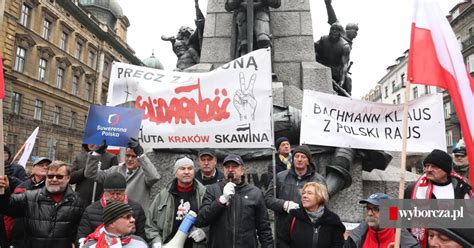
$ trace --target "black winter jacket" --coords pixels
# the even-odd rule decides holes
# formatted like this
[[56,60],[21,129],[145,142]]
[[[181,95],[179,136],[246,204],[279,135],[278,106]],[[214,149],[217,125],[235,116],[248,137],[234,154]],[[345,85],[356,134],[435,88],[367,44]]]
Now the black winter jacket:
[[207,186],[201,209],[200,209],[196,225],[199,226],[210,226],[210,237],[208,237],[208,247],[213,248],[221,248],[225,247],[240,248],[258,248],[257,235],[262,248],[268,248],[273,247],[273,239],[267,210],[261,190],[254,186],[246,183],[236,186],[235,191],[235,195],[231,198],[229,207],[222,204],[218,200],[223,192],[224,182],[218,182],[218,183]]
[[224,175],[220,170],[216,168],[216,172],[215,176],[211,179],[206,179],[208,180],[203,179],[202,175],[202,171],[200,170],[197,171],[195,175],[195,179],[199,181],[199,182],[205,186],[208,185],[213,184],[222,180],[223,178],[224,180]]
[[[83,214],[78,228],[76,241],[82,238],[86,237],[90,234],[95,231],[98,226],[103,223],[102,218],[104,208],[101,204],[101,199],[88,206],[85,210]],[[146,218],[144,211],[140,204],[136,202],[129,199],[127,204],[133,209],[133,216],[135,219],[136,230],[135,235],[139,236],[145,239],[145,234],[144,229]]]
[[299,209],[291,210],[289,215],[285,219],[285,225],[281,225],[282,229],[278,230],[282,242],[279,247],[301,248],[306,247],[326,247],[334,248],[343,247],[344,243],[343,235],[345,231],[345,227],[342,223],[338,215],[335,214],[326,207],[324,209],[323,215],[314,223],[312,223],[304,209],[300,207]]
[[34,190],[23,193],[10,195],[10,192],[0,196],[0,212],[15,217],[23,217],[26,237],[25,239],[26,247],[44,248],[51,247],[62,247],[71,248],[76,235],[77,227],[84,209],[82,203],[78,195],[68,186],[62,199],[59,203],[55,204],[49,195],[45,187],[41,189]]
[[[472,187],[467,183],[462,181],[455,177],[450,177],[451,179],[451,183],[453,184],[454,192],[455,199],[464,199],[465,195],[470,193],[469,192],[471,191]],[[407,199],[411,199],[412,189],[413,191],[414,185],[416,183],[410,183],[406,188],[404,192],[404,198]],[[437,198],[433,195],[432,194],[432,199],[436,199]]]

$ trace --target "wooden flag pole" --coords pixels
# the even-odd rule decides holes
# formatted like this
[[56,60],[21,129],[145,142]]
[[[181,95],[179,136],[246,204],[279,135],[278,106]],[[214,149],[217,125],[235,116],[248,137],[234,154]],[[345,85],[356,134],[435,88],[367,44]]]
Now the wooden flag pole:
[[[404,97],[403,113],[402,141],[401,165],[400,172],[399,194],[398,197],[400,199],[404,199],[405,180],[406,164],[406,152],[407,143],[408,121],[408,112],[410,92],[411,85],[409,81],[407,81]],[[401,228],[396,228],[395,239],[395,246],[396,248],[400,247]]]

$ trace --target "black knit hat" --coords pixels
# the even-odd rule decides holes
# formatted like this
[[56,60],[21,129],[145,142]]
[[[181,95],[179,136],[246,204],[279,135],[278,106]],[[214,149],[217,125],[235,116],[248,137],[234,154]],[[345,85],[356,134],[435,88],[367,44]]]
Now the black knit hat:
[[119,201],[106,201],[106,206],[103,211],[103,221],[104,225],[107,225],[112,223],[116,220],[122,216],[133,212],[132,208],[129,205]]
[[472,228],[461,229],[453,228],[432,228],[432,229],[437,231],[444,235],[449,237],[452,240],[456,242],[464,247],[472,247],[474,244],[474,229]]
[[103,185],[104,191],[113,190],[125,190],[127,185],[125,177],[121,174],[117,172],[116,172],[108,175],[105,179]]
[[275,142],[275,148],[278,152],[278,150],[282,142],[287,141],[289,142],[289,139],[286,137],[279,137]]
[[435,149],[427,156],[423,162],[423,165],[427,164],[425,163],[430,163],[437,166],[447,173],[448,175],[451,173],[453,161],[452,162],[452,157],[447,153],[441,150]]
[[302,145],[297,147],[296,147],[294,151],[293,150],[293,155],[294,157],[297,153],[301,153],[305,154],[311,164],[312,159],[311,158],[311,153],[310,148],[306,145]]

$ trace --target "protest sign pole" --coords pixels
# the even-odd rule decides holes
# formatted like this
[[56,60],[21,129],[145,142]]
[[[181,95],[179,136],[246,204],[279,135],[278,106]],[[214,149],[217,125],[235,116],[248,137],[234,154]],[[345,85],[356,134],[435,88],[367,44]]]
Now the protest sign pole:
[[[401,163],[400,174],[399,193],[398,198],[403,200],[404,196],[405,182],[406,160],[407,137],[408,127],[408,112],[410,92],[411,85],[409,81],[407,81],[405,90],[404,95],[403,114],[402,127],[402,142]],[[397,227],[395,235],[395,246],[396,248],[400,247],[401,228]]]

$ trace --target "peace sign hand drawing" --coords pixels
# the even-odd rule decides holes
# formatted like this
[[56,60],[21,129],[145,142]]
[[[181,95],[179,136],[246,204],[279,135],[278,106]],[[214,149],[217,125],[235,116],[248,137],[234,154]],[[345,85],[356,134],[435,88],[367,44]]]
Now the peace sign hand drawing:
[[252,74],[249,81],[248,87],[246,87],[246,81],[244,73],[241,72],[239,75],[240,85],[240,89],[236,91],[233,99],[233,103],[236,109],[239,113],[240,119],[241,121],[254,120],[256,116],[254,116],[257,104],[257,102],[254,96],[253,91],[256,79],[256,74]]

